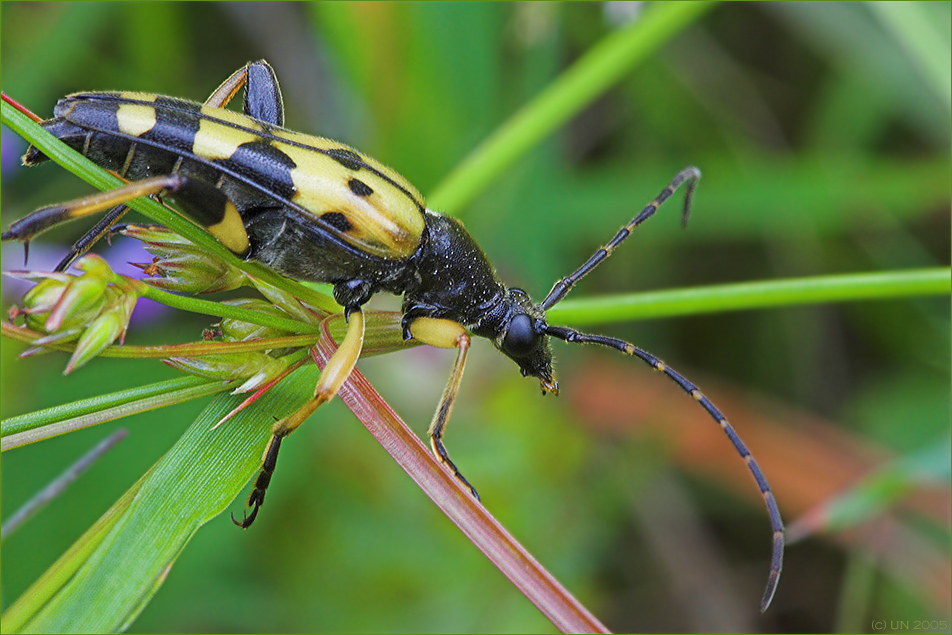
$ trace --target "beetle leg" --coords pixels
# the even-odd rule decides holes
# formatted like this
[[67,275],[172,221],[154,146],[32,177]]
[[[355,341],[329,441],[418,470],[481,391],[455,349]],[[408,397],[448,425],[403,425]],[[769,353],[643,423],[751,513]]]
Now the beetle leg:
[[44,207],[15,222],[2,235],[2,240],[16,239],[26,242],[42,232],[63,222],[92,215],[105,209],[141,196],[151,196],[168,190],[175,185],[173,180],[177,177],[164,176],[146,179],[112,190],[73,200],[68,202]]
[[84,217],[143,196],[167,195],[189,216],[202,226],[232,252],[242,257],[248,250],[249,243],[242,219],[237,209],[224,193],[212,185],[200,180],[178,174],[153,177],[134,182],[113,190],[99,193],[64,203],[44,207],[13,223],[7,231],[2,233],[2,240],[18,239],[26,243],[45,230],[66,221]]
[[[244,113],[271,124],[283,126],[284,118],[283,100],[276,75],[268,63],[264,59],[246,65],[234,73],[214,91],[204,103],[205,106],[224,108],[244,85],[245,87]],[[124,204],[113,208],[92,228],[73,244],[70,250],[53,271],[61,272],[69,268],[75,260],[88,252],[129,210]]]
[[243,107],[244,113],[267,123],[279,126],[284,126],[284,110],[282,93],[275,73],[270,65],[263,59],[245,65],[234,73],[219,86],[205,102],[206,106],[221,108],[226,106],[242,87],[246,87]]
[[290,434],[299,426],[320,406],[329,401],[336,395],[342,384],[351,374],[363,348],[364,328],[364,318],[362,310],[357,309],[350,315],[347,332],[341,344],[325,365],[315,389],[314,395],[306,404],[289,416],[276,422],[272,428],[272,437],[265,452],[262,466],[247,504],[251,510],[240,522],[232,516],[233,523],[243,528],[247,528],[253,523],[259,509],[263,504],[267,488],[275,470],[278,453],[282,439]]
[[460,472],[449,456],[448,452],[442,440],[461,382],[467,354],[470,344],[470,335],[462,326],[455,322],[444,319],[420,317],[409,323],[409,329],[414,339],[430,345],[445,348],[457,348],[457,356],[450,376],[439,403],[428,431],[434,453],[472,493],[478,501],[479,496],[475,489]]
[[216,88],[204,103],[205,106],[217,108],[224,108],[247,82],[249,65],[245,65],[236,71]]
[[57,272],[66,271],[76,259],[88,252],[103,236],[110,232],[114,225],[128,212],[129,208],[125,205],[118,205],[112,209],[105,215],[89,230],[73,244],[69,251],[53,270]]
[[245,114],[265,122],[278,126],[284,126],[284,107],[282,93],[275,73],[271,66],[263,60],[247,64],[247,81],[243,109]]
[[375,287],[373,283],[367,280],[356,279],[336,283],[333,288],[333,295],[336,302],[344,307],[344,311],[345,319],[349,319],[350,314],[369,301],[375,291]]

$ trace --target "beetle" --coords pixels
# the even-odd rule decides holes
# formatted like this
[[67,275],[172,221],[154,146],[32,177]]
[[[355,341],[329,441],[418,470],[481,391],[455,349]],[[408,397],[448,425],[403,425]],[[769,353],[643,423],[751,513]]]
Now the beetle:
[[[283,101],[277,77],[265,60],[246,64],[218,87],[204,104],[148,93],[124,92],[85,92],[72,94],[57,102],[52,118],[41,123],[43,128],[102,167],[130,182],[126,186],[66,203],[45,207],[12,224],[1,239],[28,242],[45,229],[64,221],[112,209],[73,249],[58,268],[63,270],[126,212],[125,203],[139,196],[162,196],[242,259],[256,261],[291,279],[332,283],[334,299],[342,306],[348,327],[341,345],[329,360],[307,405],[276,422],[247,505],[250,510],[237,524],[245,529],[254,522],[274,473],[281,441],[335,394],[352,371],[361,352],[364,328],[363,305],[378,291],[402,295],[402,338],[457,351],[456,360],[428,431],[434,454],[478,498],[449,455],[442,439],[460,384],[472,335],[485,338],[517,364],[523,376],[538,378],[542,393],[558,394],[550,340],[597,344],[634,356],[666,375],[697,402],[724,431],[754,477],[764,499],[773,531],[772,561],[761,610],[771,602],[782,568],[785,528],[766,477],[726,418],[693,383],[650,353],[623,340],[547,323],[546,314],[586,275],[606,259],[683,184],[686,189],[681,222],[686,223],[700,170],[686,167],[655,198],[572,273],[558,280],[542,301],[536,304],[524,290],[501,283],[491,263],[460,221],[428,209],[421,194],[402,176],[366,155],[336,141],[285,130]],[[32,146],[23,157],[25,165],[35,165],[48,158]],[[224,108],[243,87],[244,98],[242,114]]]

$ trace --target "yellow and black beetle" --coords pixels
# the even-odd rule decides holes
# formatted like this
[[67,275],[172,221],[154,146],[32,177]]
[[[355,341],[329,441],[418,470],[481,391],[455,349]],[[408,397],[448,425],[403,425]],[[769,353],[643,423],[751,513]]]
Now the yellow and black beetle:
[[[441,439],[459,387],[472,334],[486,338],[519,366],[523,375],[539,378],[543,393],[559,391],[553,372],[550,336],[569,342],[600,344],[637,357],[668,376],[697,401],[722,428],[748,466],[764,497],[773,529],[773,558],[761,610],[769,606],[781,572],[784,541],[783,522],[766,478],[726,418],[691,382],[649,353],[622,340],[547,324],[546,311],[565,297],[574,285],[606,258],[683,183],[687,187],[682,221],[687,221],[691,196],[701,174],[696,167],[684,168],[659,195],[574,272],[558,281],[541,303],[534,303],[523,290],[502,284],[484,253],[458,220],[428,210],[419,192],[397,172],[339,142],[283,129],[283,104],[277,77],[264,60],[248,64],[223,83],[204,104],[152,94],[124,92],[73,93],[57,103],[53,118],[41,123],[45,129],[99,165],[131,182],[126,186],[72,202],[43,208],[15,223],[1,237],[26,242],[56,223],[113,208],[61,264],[63,269],[125,212],[123,203],[140,196],[161,195],[202,226],[237,256],[261,263],[292,279],[333,283],[334,296],[348,317],[348,333],[319,378],[313,398],[298,411],[276,423],[248,504],[252,511],[238,524],[246,528],[254,521],[271,479],[282,439],[295,430],[316,408],[332,398],[353,369],[362,349],[364,321],[361,307],[378,291],[403,295],[402,337],[439,347],[458,349],[456,362],[428,431],[437,457],[476,495],[449,457]],[[223,109],[240,88],[245,87],[244,115]],[[31,166],[47,158],[33,147],[25,154],[24,163]]]

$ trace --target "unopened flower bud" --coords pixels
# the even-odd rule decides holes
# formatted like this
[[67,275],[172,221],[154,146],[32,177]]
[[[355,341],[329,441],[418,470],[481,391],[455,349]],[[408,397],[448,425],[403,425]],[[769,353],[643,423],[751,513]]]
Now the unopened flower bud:
[[22,300],[23,306],[20,312],[35,315],[44,314],[44,319],[60,299],[65,288],[71,277],[66,274],[58,274],[41,280],[26,292]]
[[260,352],[215,355],[208,355],[197,357],[176,357],[164,360],[166,364],[187,373],[213,379],[235,380],[240,379],[246,380],[243,385],[232,392],[236,394],[251,391],[277,377],[286,370],[287,365],[283,358],[274,358]]
[[[292,332],[272,327],[265,326],[231,318],[223,318],[219,325],[220,330],[223,341],[242,341],[287,336]],[[270,316],[289,319],[289,315],[279,308],[264,300],[252,298],[247,298],[223,302],[229,305],[249,309]]]
[[151,263],[135,265],[153,277],[146,281],[151,285],[169,291],[197,294],[235,289],[245,284],[245,273],[203,250],[186,239],[163,227],[151,226],[129,225],[122,230],[123,234],[143,241],[148,252],[155,256]]
[[[66,374],[83,365],[116,340],[123,337],[138,296],[134,291],[134,285],[125,285],[122,278],[115,275],[103,259],[94,255],[86,255],[75,267],[84,273],[78,276],[59,273],[16,272],[17,277],[39,281],[23,298],[23,307],[18,313],[25,315],[26,325],[32,330],[45,334],[32,342],[37,347],[79,339],[77,346],[66,368]],[[42,348],[33,348],[27,354],[39,352]]]
[[251,277],[250,281],[259,292],[273,304],[282,309],[295,319],[311,323],[317,323],[325,316],[315,311],[311,307],[295,296],[277,287],[258,279]]
[[86,363],[115,341],[125,329],[125,324],[119,311],[107,311],[100,315],[92,321],[79,338],[75,349],[67,365],[64,374],[68,374]]
[[60,299],[50,312],[45,325],[45,331],[54,332],[69,324],[86,323],[88,319],[101,311],[105,298],[105,290],[109,281],[95,274],[73,277],[64,289]]
[[158,255],[173,249],[184,248],[196,248],[192,242],[164,226],[156,225],[127,224],[122,227],[119,233],[143,242],[146,249],[151,253]]

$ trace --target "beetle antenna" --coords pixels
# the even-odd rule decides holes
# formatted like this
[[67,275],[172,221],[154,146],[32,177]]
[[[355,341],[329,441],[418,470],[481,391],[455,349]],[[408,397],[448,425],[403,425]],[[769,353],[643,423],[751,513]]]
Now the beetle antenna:
[[773,532],[772,558],[768,580],[761,603],[761,612],[765,611],[772,601],[781,574],[785,541],[784,534],[784,525],[776,501],[766,478],[744,443],[726,418],[710,400],[690,381],[653,355],[623,340],[605,336],[581,333],[568,327],[546,326],[545,333],[571,343],[590,343],[603,345],[640,359],[672,380],[686,393],[693,397],[721,428],[730,440],[737,452],[745,462],[760,490],[767,508]]
[[653,215],[658,209],[682,184],[686,183],[686,190],[682,216],[682,226],[686,226],[690,212],[690,205],[694,190],[701,176],[700,170],[693,166],[682,169],[661,193],[627,224],[619,230],[609,242],[595,251],[590,258],[571,274],[560,280],[555,284],[540,306],[546,311],[563,299],[580,280],[602,262],[610,256],[614,249],[627,239],[631,234],[633,229]]
[[75,260],[87,252],[104,236],[112,236],[114,226],[129,209],[125,204],[113,208],[105,215],[71,247],[70,251],[55,267],[54,272],[62,272],[67,270]]

